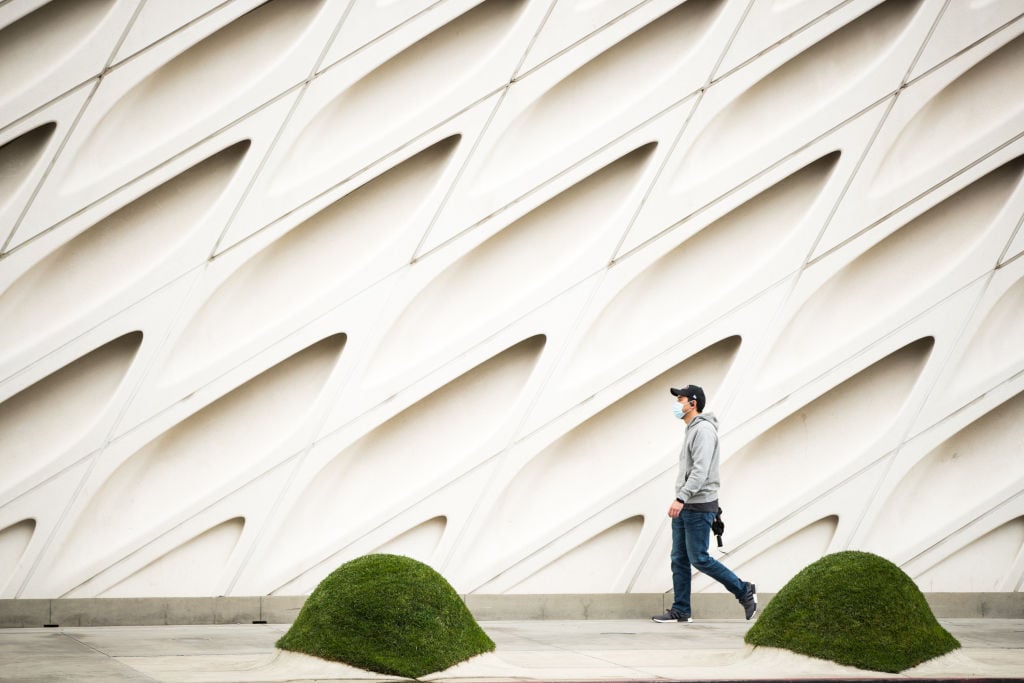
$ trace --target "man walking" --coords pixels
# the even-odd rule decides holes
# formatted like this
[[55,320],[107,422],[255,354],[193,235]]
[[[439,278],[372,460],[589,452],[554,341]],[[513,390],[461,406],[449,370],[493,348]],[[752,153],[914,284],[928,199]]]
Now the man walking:
[[718,510],[718,491],[720,486],[718,423],[713,414],[702,415],[706,399],[702,387],[687,385],[681,388],[671,388],[670,393],[678,399],[672,410],[676,418],[684,420],[686,424],[685,442],[680,453],[679,468],[676,483],[676,497],[668,511],[672,527],[671,567],[673,578],[674,600],[670,609],[664,614],[652,617],[656,623],[691,622],[691,566],[721,583],[741,603],[748,621],[755,615],[757,607],[755,584],[741,580],[728,568],[710,556],[708,551],[711,527]]

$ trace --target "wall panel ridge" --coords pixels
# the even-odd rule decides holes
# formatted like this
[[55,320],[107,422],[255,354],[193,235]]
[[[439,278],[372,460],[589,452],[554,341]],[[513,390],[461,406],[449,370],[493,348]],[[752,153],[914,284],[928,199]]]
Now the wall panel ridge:
[[[395,552],[428,562],[465,594],[657,593],[671,590],[665,517],[685,430],[672,416],[669,386],[702,384],[721,426],[723,507],[729,512],[731,563],[770,594],[817,557],[846,548],[878,552],[902,566],[925,591],[1019,592],[1024,535],[1024,69],[1024,13],[1011,2],[828,0],[810,2],[503,0],[132,2],[125,0],[14,0],[0,4],[0,598],[193,597],[308,594],[338,564],[369,552]],[[715,592],[718,585],[699,577],[693,589]]]

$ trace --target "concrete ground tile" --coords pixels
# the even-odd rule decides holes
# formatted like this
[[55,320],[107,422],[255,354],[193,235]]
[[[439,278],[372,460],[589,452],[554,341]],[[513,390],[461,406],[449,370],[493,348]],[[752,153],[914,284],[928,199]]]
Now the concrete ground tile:
[[638,666],[637,669],[648,675],[680,680],[737,680],[775,678],[781,677],[792,678],[870,678],[891,677],[891,674],[866,671],[804,656],[773,648],[748,648],[736,654],[734,661],[707,665],[697,662],[683,666]]
[[551,650],[549,651],[519,652],[496,652],[497,656],[503,661],[515,666],[528,669],[535,668],[566,668],[571,667],[590,668],[614,667],[618,665],[606,660],[595,658],[583,653],[565,650]]
[[426,676],[424,680],[434,681],[477,680],[561,681],[582,680],[636,680],[643,677],[639,671],[591,660],[589,666],[582,660],[576,666],[555,662],[544,663],[526,658],[517,662],[515,657],[509,658],[509,653],[487,653],[457,665],[447,670]]
[[1007,666],[1006,672],[1015,671],[1017,676],[1024,676],[1024,639],[1017,648],[974,648],[967,651],[970,659],[977,663],[987,666]]
[[424,676],[421,680],[437,681],[467,679],[507,680],[521,680],[525,678],[530,678],[532,674],[527,674],[522,667],[506,658],[509,653],[500,654],[496,652],[482,654],[442,671]]
[[674,648],[689,649],[743,648],[744,644],[743,639],[754,622],[731,620],[721,620],[719,621],[704,621],[682,624],[655,624],[656,629],[647,629],[642,632],[644,639],[658,637],[669,639]]
[[[642,671],[629,669],[622,667],[614,668],[579,668],[571,669],[541,668],[526,670],[521,670],[517,678],[546,683],[552,681],[633,681],[648,678]],[[482,678],[485,676],[470,676],[464,678]],[[438,680],[451,680],[457,677],[452,677]]]
[[960,649],[925,662],[904,672],[906,676],[932,678],[937,677],[960,678],[980,677],[997,679],[1024,676],[1024,660],[1020,649],[994,648],[996,649]]
[[605,678],[634,679],[641,675],[638,670],[610,661],[590,656],[584,653],[567,651],[560,656],[555,652],[512,653],[502,652],[493,653],[499,658],[510,665],[519,669],[521,675],[537,680],[546,680],[551,679],[562,680],[584,678]]
[[241,655],[181,655],[116,657],[118,661],[155,680],[197,681],[219,681],[224,679],[226,675],[236,680],[241,676],[268,663],[273,657],[272,653]]
[[979,618],[975,619],[939,619],[940,624],[959,640],[963,648],[982,647],[997,647],[1020,648],[1024,645],[1024,620],[1010,619]]
[[[728,621],[666,626],[625,619],[617,622],[507,622],[483,624],[498,643],[498,652],[484,654],[427,678],[435,683],[475,680],[502,681],[631,681],[661,678],[689,680],[733,680],[779,678],[893,678],[888,674],[859,670],[773,648],[750,648],[741,641],[749,623]],[[304,655],[277,651],[272,644],[287,628],[283,625],[224,625],[0,630],[0,681],[178,681],[182,683],[279,683],[283,681],[332,680],[349,682],[398,680]],[[943,622],[965,644],[965,648],[925,663],[901,676],[954,679],[983,677],[1024,680],[1024,620],[974,619]],[[109,653],[128,653],[114,658]]]
[[498,651],[477,656],[444,671],[422,677],[428,681],[483,680],[490,682],[509,680],[524,681],[563,681],[587,679],[594,680],[636,680],[644,676],[638,671],[576,652],[564,651],[549,651],[519,652]]
[[284,631],[279,625],[244,625],[156,626],[114,627],[81,627],[62,629],[64,633],[108,655],[116,657],[202,654],[243,654],[273,651],[276,640],[280,638]]
[[509,650],[542,650],[559,649],[542,639],[531,637],[515,624],[519,622],[480,622],[480,625],[495,643],[498,648]]
[[569,649],[635,650],[638,646],[644,649],[677,649],[742,647],[744,634],[752,626],[751,622],[732,620],[707,621],[684,624],[659,624],[649,620],[626,620],[622,621],[520,622],[485,622],[481,624],[489,633],[493,631],[505,634],[512,634],[544,643],[550,647]]
[[582,654],[623,666],[635,668],[653,667],[706,666],[725,666],[733,664],[749,654],[742,648],[732,648],[730,649],[681,650],[657,650],[645,649],[623,650],[583,650]]
[[299,653],[274,650],[261,655],[243,655],[227,656],[205,655],[122,658],[123,662],[154,680],[181,683],[278,683],[301,680],[339,680],[352,682],[369,681],[375,682],[407,680],[396,676],[387,676],[369,672],[336,662],[331,662]]
[[561,649],[549,644],[516,636],[504,635],[493,631],[485,627],[485,630],[495,643],[497,648],[503,651],[539,651],[554,650]]
[[55,630],[24,635],[12,634],[7,631],[0,633],[0,681],[16,681],[20,683],[49,682],[61,680],[116,682],[149,681],[147,677],[120,663]]
[[634,635],[636,631],[634,624],[643,622],[625,621],[558,621],[554,622],[534,621],[493,621],[491,622],[480,622],[482,627],[489,632],[503,633],[516,636],[557,647],[571,646],[576,641],[602,637],[615,638]]

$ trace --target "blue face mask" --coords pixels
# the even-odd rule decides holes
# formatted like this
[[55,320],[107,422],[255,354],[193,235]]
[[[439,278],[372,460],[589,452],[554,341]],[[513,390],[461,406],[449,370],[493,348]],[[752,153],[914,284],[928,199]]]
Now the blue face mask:
[[673,405],[672,411],[674,416],[678,419],[683,419],[684,415],[683,406],[678,402]]

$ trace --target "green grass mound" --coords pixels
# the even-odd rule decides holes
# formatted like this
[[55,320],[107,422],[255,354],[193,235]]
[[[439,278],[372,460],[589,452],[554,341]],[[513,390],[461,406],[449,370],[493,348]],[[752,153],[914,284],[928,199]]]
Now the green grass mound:
[[770,601],[744,639],[748,644],[781,648],[809,656],[869,670],[897,673],[960,647],[960,643],[937,622],[923,595],[909,576],[888,560],[867,552],[847,551],[826,556],[803,569]]
[[495,650],[495,644],[478,625],[457,593],[441,575],[426,565],[406,557],[383,554],[362,556],[339,567],[321,582],[309,597],[291,628],[276,644],[278,648],[304,653],[380,673],[414,678],[446,669],[475,655]]

